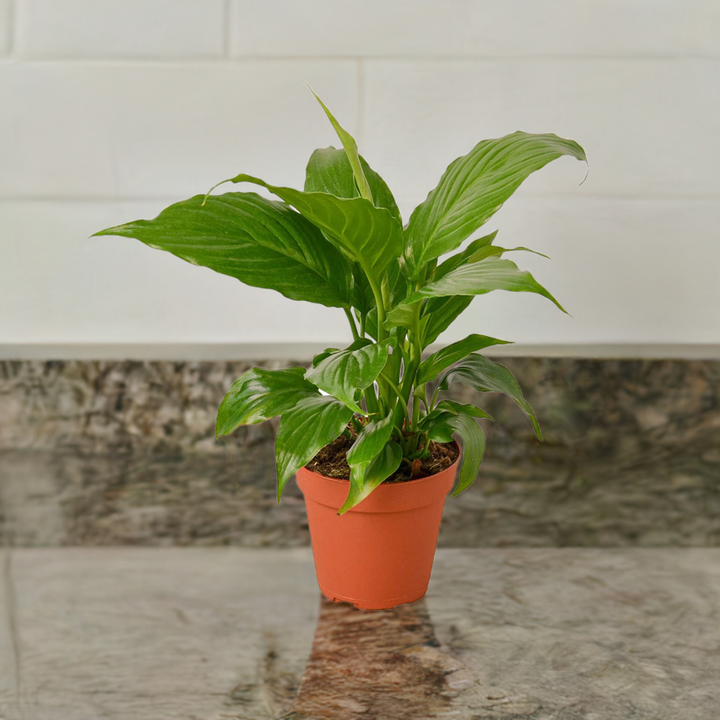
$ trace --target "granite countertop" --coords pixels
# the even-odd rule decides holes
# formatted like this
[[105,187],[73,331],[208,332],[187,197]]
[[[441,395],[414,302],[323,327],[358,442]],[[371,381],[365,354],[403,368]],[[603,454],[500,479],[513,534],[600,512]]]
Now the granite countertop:
[[[291,547],[310,545],[304,502],[294,480],[288,483],[279,506],[276,500],[273,448],[263,445],[243,449],[234,456],[185,455],[82,456],[68,451],[0,450],[0,545],[19,547],[97,545]],[[562,462],[507,462],[491,457],[485,459],[479,479],[460,496],[446,500],[439,547],[629,547],[703,547],[720,545],[720,454],[714,467],[666,464],[661,472],[645,468],[622,472],[606,461],[586,464],[583,482],[568,477]]]
[[424,601],[387,611],[363,611],[321,600],[315,582],[310,549],[190,548],[37,548],[0,550],[4,571],[0,581],[0,717],[4,720],[117,720],[308,718],[423,718],[568,720],[618,718],[716,720],[720,702],[720,549],[439,549],[430,589]]

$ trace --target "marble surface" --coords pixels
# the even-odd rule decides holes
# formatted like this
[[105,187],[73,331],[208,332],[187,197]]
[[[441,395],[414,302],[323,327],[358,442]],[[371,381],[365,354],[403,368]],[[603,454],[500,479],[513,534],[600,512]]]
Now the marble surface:
[[[96,544],[291,546],[308,544],[303,503],[292,483],[279,507],[274,504],[273,423],[243,428],[218,445],[212,440],[216,408],[234,378],[254,363],[92,361],[0,361],[0,541],[11,545]],[[539,444],[522,412],[504,396],[476,393],[458,385],[450,390],[456,399],[480,403],[498,422],[482,421],[488,436],[487,454],[476,485],[447,504],[440,542],[445,547],[576,546],[720,546],[720,361],[631,361],[526,358],[500,359],[517,375],[543,426],[547,442]],[[294,364],[290,360],[260,363],[277,367]]]
[[614,720],[621,717],[642,720],[716,720],[720,697],[720,549],[466,549],[438,551],[430,589],[424,601],[386,611],[363,611],[321,600],[315,584],[311,555],[308,549],[174,548],[50,548],[0,550],[0,717],[4,720],[169,720],[373,718],[457,718],[461,720]]
[[[231,545],[249,547],[295,547],[309,544],[304,501],[294,481],[289,482],[279,506],[275,501],[273,448],[259,444],[223,455],[164,456],[160,455],[82,456],[65,451],[0,451],[0,544],[15,546],[82,545]],[[605,459],[584,460],[579,469],[583,476],[567,475],[567,465],[552,456],[507,461],[493,456],[486,458],[478,481],[462,495],[446,501],[439,542],[441,547],[624,546],[720,546],[720,484],[717,474],[698,466],[666,464],[660,472],[653,467],[617,467]]]
[[[646,360],[592,360],[564,358],[493,358],[513,371],[537,413],[548,442],[540,447],[525,417],[511,400],[496,394],[478,394],[460,385],[452,386],[450,396],[473,398],[496,418],[497,424],[485,424],[489,437],[488,450],[508,461],[537,456],[539,452],[563,458],[570,473],[587,456],[617,460],[623,467],[651,461],[660,466],[670,458],[694,459],[716,472],[720,467],[720,361]],[[251,366],[280,367],[303,364],[295,361],[260,361],[255,362],[43,361],[0,361],[0,449],[67,449],[87,456],[138,452],[170,455],[194,452],[223,454],[224,447],[213,442],[216,409],[233,380]],[[271,424],[239,429],[227,442],[239,447],[273,442]]]

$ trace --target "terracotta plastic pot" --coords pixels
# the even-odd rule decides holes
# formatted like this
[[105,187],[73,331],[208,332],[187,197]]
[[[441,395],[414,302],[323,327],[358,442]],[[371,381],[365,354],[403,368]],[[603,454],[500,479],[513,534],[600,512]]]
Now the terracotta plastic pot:
[[427,592],[446,495],[453,485],[457,468],[457,460],[451,467],[433,476],[406,482],[382,484],[365,500],[342,516],[337,516],[337,511],[344,501],[348,490],[348,481],[329,478],[302,468],[297,473],[297,482],[305,498],[317,577],[321,592],[330,600],[348,602],[361,609],[386,609],[420,599]]

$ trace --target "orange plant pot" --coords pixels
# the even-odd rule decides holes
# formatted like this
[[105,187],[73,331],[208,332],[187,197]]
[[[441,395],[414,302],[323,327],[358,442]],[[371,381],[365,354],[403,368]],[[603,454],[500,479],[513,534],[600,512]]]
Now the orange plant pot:
[[348,490],[348,481],[329,478],[302,468],[297,472],[296,479],[305,499],[318,584],[322,593],[331,600],[348,602],[361,609],[388,609],[401,604],[413,602],[424,596],[428,587],[446,495],[452,489],[457,469],[457,460],[451,467],[435,475],[412,481],[382,484],[365,500],[342,516],[337,516],[337,511],[344,501]]

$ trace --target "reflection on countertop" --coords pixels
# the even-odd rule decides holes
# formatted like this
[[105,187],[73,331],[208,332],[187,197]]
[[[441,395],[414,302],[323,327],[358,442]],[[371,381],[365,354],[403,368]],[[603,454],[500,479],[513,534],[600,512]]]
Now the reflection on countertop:
[[[279,506],[275,499],[275,475],[272,445],[262,444],[232,450],[232,454],[171,456],[146,454],[83,456],[70,451],[0,450],[0,544],[11,546],[104,545],[298,547],[310,544],[304,502],[294,481],[289,483]],[[479,479],[468,491],[446,502],[439,547],[638,546],[720,546],[720,463],[689,454],[665,456],[637,464],[589,458],[580,460],[574,474],[568,475],[567,465],[552,446],[541,446],[534,457],[506,460],[489,455],[484,462]]]
[[183,548],[39,548],[0,550],[4,571],[0,579],[0,716],[5,720],[63,720],[204,718],[249,720],[457,718],[464,720],[607,720],[630,717],[640,720],[716,720],[720,697],[720,549],[523,549],[439,550],[428,596],[418,603],[384,611],[361,611],[319,599],[309,549]]

